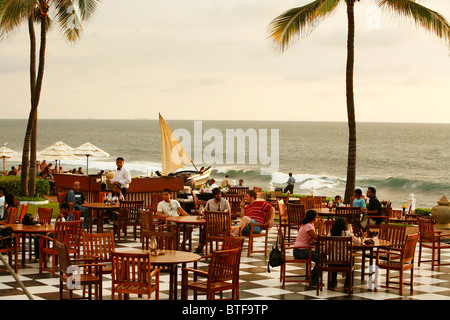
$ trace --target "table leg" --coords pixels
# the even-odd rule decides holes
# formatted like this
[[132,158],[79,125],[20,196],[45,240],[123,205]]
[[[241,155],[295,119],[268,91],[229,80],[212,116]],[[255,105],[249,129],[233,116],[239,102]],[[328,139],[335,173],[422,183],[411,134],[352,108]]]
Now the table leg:
[[97,210],[97,233],[102,233],[103,231],[103,212],[101,210]]
[[25,265],[26,255],[26,234],[24,233],[22,233],[22,265]]

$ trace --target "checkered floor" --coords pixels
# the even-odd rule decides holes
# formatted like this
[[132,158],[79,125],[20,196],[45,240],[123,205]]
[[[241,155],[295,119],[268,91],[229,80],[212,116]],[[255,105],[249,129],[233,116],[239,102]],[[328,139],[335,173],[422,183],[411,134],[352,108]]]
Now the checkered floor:
[[[355,275],[354,279],[355,285],[353,295],[349,296],[342,289],[344,281],[343,275],[338,275],[338,291],[327,290],[326,285],[317,297],[315,289],[309,288],[306,284],[294,283],[286,283],[285,289],[281,287],[279,279],[279,267],[271,269],[271,273],[267,272],[267,259],[263,253],[253,253],[251,257],[247,257],[246,242],[241,261],[240,272],[240,300],[315,300],[320,299],[333,300],[450,300],[450,266],[437,267],[432,272],[430,263],[422,263],[419,268],[416,261],[414,293],[410,293],[409,286],[405,287],[403,295],[399,295],[398,290],[379,288],[377,292],[368,289],[370,285],[366,275],[364,283],[360,281],[361,269],[361,259],[357,258]],[[59,300],[59,278],[53,276],[48,272],[39,275],[38,263],[32,263],[28,261],[23,267],[20,263],[18,276],[35,300]],[[27,300],[27,297],[7,270],[0,273],[0,300]],[[169,289],[169,276],[162,273],[160,288],[160,300],[167,300]],[[116,245],[117,248],[140,248],[140,241],[134,242],[130,232],[127,238]],[[105,276],[103,283],[103,300],[111,300],[111,276]],[[295,266],[289,265],[287,269],[289,274],[305,273],[301,266]],[[276,239],[276,229],[272,228],[269,238],[269,252]],[[450,263],[450,250],[442,251],[441,259]],[[263,249],[263,238],[258,238],[255,243],[255,249]],[[424,248],[423,257],[428,260],[431,255],[431,251]],[[200,262],[198,268],[207,268],[207,262]],[[178,298],[181,293],[181,278],[179,270],[179,284]],[[383,285],[384,277],[382,273],[379,278],[379,283]],[[193,239],[198,239],[198,233],[193,233]],[[81,289],[74,293],[79,296]],[[409,273],[404,277],[409,280]],[[130,299],[141,299],[135,296]],[[327,280],[324,275],[325,284]],[[199,299],[204,299],[200,295]]]

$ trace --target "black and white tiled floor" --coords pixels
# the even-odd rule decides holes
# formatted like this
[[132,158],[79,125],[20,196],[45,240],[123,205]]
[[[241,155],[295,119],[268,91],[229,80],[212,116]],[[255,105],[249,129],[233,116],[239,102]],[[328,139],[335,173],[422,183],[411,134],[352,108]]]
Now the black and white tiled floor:
[[[279,267],[271,268],[271,272],[267,273],[267,259],[263,253],[254,253],[247,258],[246,241],[241,260],[240,273],[240,300],[252,300],[450,300],[450,266],[437,267],[432,272],[430,263],[422,263],[420,267],[415,266],[414,290],[411,295],[409,287],[405,286],[403,295],[399,295],[398,290],[379,288],[377,292],[370,290],[366,275],[364,283],[360,281],[361,261],[358,257],[354,280],[355,284],[353,295],[349,297],[342,289],[344,279],[342,275],[338,275],[338,291],[328,291],[325,286],[322,291],[317,297],[315,288],[309,288],[306,284],[294,283],[286,283],[286,288],[282,288],[279,279]],[[27,261],[25,266],[20,265],[18,275],[35,300],[59,300],[59,280],[57,276],[53,277],[48,271],[39,275],[38,264]],[[0,275],[0,300],[29,300],[8,271],[2,271]],[[160,282],[160,300],[168,300],[169,278],[167,274],[162,274]],[[140,248],[140,241],[135,242],[129,232],[129,237],[117,244],[116,248]],[[111,276],[105,276],[103,283],[103,300],[111,300]],[[290,274],[303,273],[302,266],[289,265],[287,269]],[[272,228],[269,238],[269,252],[276,239],[276,229]],[[442,251],[441,259],[450,262],[450,250]],[[263,238],[258,238],[254,245],[263,249]],[[431,255],[429,250],[425,249],[423,253],[424,258],[429,259]],[[178,271],[179,287],[178,298],[181,294],[181,275]],[[199,268],[207,268],[207,262],[199,262]],[[384,277],[381,273],[379,280],[380,285],[384,283]],[[139,300],[140,298],[132,296],[131,299]],[[80,294],[82,290],[77,290],[75,294]],[[194,239],[198,239],[197,234],[194,234]],[[409,272],[404,279],[409,278]],[[326,274],[323,279],[326,283]],[[204,299],[200,295],[199,299]]]

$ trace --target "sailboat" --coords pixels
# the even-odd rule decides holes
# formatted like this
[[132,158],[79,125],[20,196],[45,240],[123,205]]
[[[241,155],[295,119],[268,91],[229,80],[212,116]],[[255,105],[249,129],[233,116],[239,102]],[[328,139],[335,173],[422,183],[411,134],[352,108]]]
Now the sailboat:
[[[162,175],[180,175],[189,174],[195,182],[197,186],[204,184],[208,181],[213,167],[209,167],[203,170],[203,168],[199,171],[176,137],[173,133],[171,129],[161,115],[159,113],[159,119],[161,135],[162,149]],[[195,170],[178,170],[189,164],[194,166]]]

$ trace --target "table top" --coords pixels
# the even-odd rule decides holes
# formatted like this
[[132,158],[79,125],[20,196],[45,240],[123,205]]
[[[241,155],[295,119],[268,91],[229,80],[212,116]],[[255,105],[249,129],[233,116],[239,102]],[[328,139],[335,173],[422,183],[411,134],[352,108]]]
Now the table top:
[[13,233],[42,233],[53,232],[55,227],[53,224],[41,225],[25,225],[18,223],[20,224],[6,224],[1,226],[2,228],[11,227]]
[[183,216],[167,217],[166,220],[172,222],[182,224],[205,224],[206,222],[204,218],[200,219],[198,219],[198,216],[188,215],[190,216]]
[[[390,241],[377,238],[377,237],[373,238],[366,238],[362,241],[362,245],[352,245],[356,248],[364,249],[374,247],[372,248],[389,247],[390,245]],[[372,245],[367,245],[363,244],[365,240],[367,240],[370,239],[374,241],[374,244]]]
[[[161,255],[151,255],[151,264],[175,264],[193,262],[199,261],[202,257],[200,255],[190,252],[186,251],[170,250],[157,250],[165,254]],[[145,250],[130,248],[117,248],[115,251],[125,253],[150,253],[150,250]]]
[[103,202],[94,202],[90,203],[85,203],[80,206],[86,207],[92,209],[115,209],[120,208],[120,203],[112,204],[107,204]]

